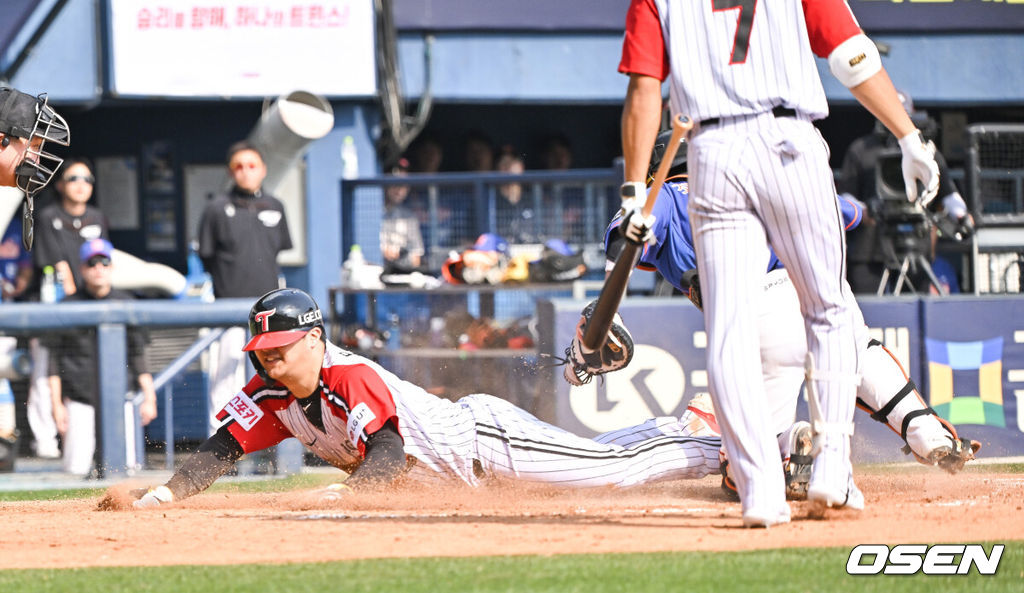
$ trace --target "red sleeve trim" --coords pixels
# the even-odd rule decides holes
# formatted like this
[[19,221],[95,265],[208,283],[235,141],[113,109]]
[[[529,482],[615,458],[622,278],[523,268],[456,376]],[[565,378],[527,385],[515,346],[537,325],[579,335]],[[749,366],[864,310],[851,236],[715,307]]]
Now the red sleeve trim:
[[802,0],[803,9],[812,51],[819,57],[828,57],[837,46],[854,36],[862,33],[858,23],[845,0]]
[[627,13],[622,53],[618,71],[627,74],[639,74],[654,77],[663,81],[669,76],[669,63],[657,9],[652,0],[632,0]]
[[328,408],[339,417],[344,413],[349,438],[356,441],[361,454],[365,454],[365,441],[368,436],[381,429],[387,422],[392,421],[395,427],[399,427],[397,412],[392,393],[381,377],[369,366],[361,364],[330,367],[327,384],[330,391],[340,396],[348,410],[343,411],[333,406]]
[[282,388],[268,388],[257,376],[242,391],[231,399],[217,417],[221,420],[227,419],[227,429],[241,446],[244,453],[249,453],[270,447],[293,435],[280,421],[275,412],[286,408],[293,396]]

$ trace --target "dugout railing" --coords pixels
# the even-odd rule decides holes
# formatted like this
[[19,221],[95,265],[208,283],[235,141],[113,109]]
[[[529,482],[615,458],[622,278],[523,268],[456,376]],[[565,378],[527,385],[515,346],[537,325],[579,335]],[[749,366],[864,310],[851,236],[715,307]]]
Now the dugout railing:
[[[127,354],[126,336],[129,327],[150,328],[211,328],[164,369],[153,369],[164,427],[163,436],[168,455],[167,468],[173,468],[174,431],[173,413],[174,381],[216,338],[224,327],[245,326],[251,304],[251,299],[220,299],[213,302],[156,300],[80,303],[5,303],[0,309],[0,332],[7,336],[41,337],[54,333],[95,328],[99,384],[98,437],[102,444],[100,463],[108,476],[122,475],[141,466],[142,442],[138,419],[138,394],[131,390],[126,366]],[[297,471],[302,463],[301,445],[296,441],[278,447],[278,469],[287,473]],[[208,411],[204,410],[202,417],[205,424]],[[151,434],[151,441],[159,437]]]
[[426,265],[438,270],[451,251],[467,247],[482,233],[497,233],[514,245],[538,245],[549,239],[561,239],[580,249],[590,249],[600,245],[608,222],[620,205],[619,188],[622,177],[620,168],[529,171],[520,174],[492,173],[455,173],[391,175],[342,181],[342,248],[346,254],[352,245],[359,244],[368,261],[381,262],[379,238],[381,220],[384,214],[384,193],[389,187],[408,186],[408,193],[403,206],[418,217],[426,252]]

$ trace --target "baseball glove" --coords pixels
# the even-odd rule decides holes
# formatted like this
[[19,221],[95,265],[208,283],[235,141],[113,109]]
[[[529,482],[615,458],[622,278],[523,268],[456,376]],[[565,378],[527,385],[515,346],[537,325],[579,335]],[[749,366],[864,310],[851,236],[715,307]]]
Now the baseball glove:
[[699,310],[703,311],[699,278],[697,269],[694,268],[686,271],[682,275],[682,284],[689,287],[683,292]]
[[597,301],[588,304],[581,313],[581,318],[576,329],[576,334],[570,345],[565,351],[565,357],[561,362],[566,365],[564,377],[570,385],[578,386],[588,383],[596,376],[624,368],[632,359],[635,347],[632,337],[619,315],[615,315],[606,340],[601,348],[593,352],[585,352],[582,341],[584,330],[592,315]]
[[965,463],[976,458],[976,453],[980,450],[981,446],[980,442],[964,438],[956,438],[952,440],[952,445],[947,452],[946,447],[942,447],[932,454],[935,464],[950,474],[954,474],[960,471],[964,467]]

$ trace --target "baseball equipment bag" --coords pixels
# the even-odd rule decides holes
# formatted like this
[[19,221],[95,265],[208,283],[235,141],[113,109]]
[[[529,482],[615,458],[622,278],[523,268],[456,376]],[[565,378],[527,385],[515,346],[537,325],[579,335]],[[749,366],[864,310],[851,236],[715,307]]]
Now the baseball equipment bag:
[[574,250],[564,241],[555,239],[547,241],[538,260],[529,263],[529,279],[534,282],[555,282],[576,280],[586,272],[586,267],[583,254]]

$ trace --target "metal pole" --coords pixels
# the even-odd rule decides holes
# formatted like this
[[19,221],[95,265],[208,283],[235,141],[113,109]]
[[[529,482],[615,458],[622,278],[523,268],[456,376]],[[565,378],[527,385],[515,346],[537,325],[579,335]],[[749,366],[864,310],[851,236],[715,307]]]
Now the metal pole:
[[164,395],[164,411],[165,433],[165,468],[170,471],[174,471],[174,449],[173,424],[174,420],[173,409],[173,386],[169,383],[163,391]]
[[127,463],[125,428],[123,409],[128,391],[127,370],[124,362],[128,359],[126,341],[127,333],[126,326],[122,324],[101,323],[97,327],[97,352],[98,350],[100,422],[101,471],[106,475],[122,475],[126,473]]

